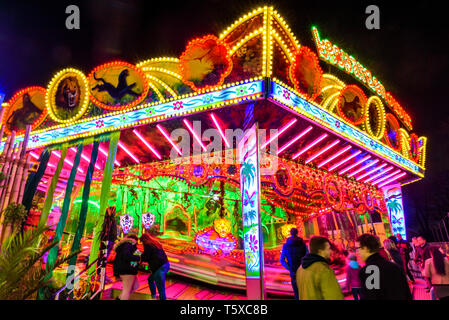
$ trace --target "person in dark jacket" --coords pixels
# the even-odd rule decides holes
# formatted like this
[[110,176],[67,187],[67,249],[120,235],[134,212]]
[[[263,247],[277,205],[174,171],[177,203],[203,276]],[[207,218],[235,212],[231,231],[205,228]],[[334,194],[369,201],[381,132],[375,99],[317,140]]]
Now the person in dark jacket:
[[156,299],[156,287],[159,294],[159,300],[166,300],[165,285],[165,274],[170,270],[170,265],[167,256],[160,243],[155,239],[147,233],[144,233],[140,239],[144,247],[144,251],[141,257],[141,262],[147,262],[151,273],[148,278],[148,282],[152,297]]
[[298,289],[296,281],[296,273],[298,269],[301,265],[301,261],[303,257],[307,254],[307,248],[302,238],[298,236],[298,232],[297,228],[292,228],[290,231],[291,237],[288,238],[283,246],[281,253],[280,260],[281,264],[290,272],[291,282],[294,294],[296,300],[299,300],[298,293]]
[[140,287],[137,278],[137,266],[140,259],[139,252],[137,250],[137,235],[131,234],[124,238],[114,246],[116,254],[113,264],[113,273],[115,277],[121,279],[123,287],[122,291],[118,299],[121,300],[129,300],[130,295]]
[[[430,246],[428,245],[425,237],[423,236],[418,236],[417,240],[418,244],[416,248],[416,250],[415,263],[420,267],[421,271],[422,272],[424,268],[426,260],[431,258],[430,250]],[[431,286],[430,279],[426,277],[425,276],[426,286],[426,291],[430,293]]]
[[360,271],[359,275],[361,284],[361,300],[411,300],[412,296],[404,273],[399,266],[385,259],[378,253],[381,246],[380,241],[376,236],[369,234],[364,234],[357,238],[356,243],[357,253],[365,265]]
[[428,245],[425,237],[420,235],[417,239],[418,245],[416,249],[417,250],[417,254],[415,258],[415,259],[417,263],[421,268],[422,270],[424,267],[424,263],[427,259],[431,258],[430,250],[430,246]]
[[[100,260],[103,268],[106,268],[107,261],[114,247],[114,244],[117,239],[117,224],[115,220],[116,207],[114,206],[106,208],[104,221],[102,230],[100,234]],[[105,276],[105,282],[108,283],[112,282],[112,280]],[[100,273],[101,269],[97,272]]]
[[399,249],[402,259],[404,265],[404,269],[409,278],[412,283],[414,283],[414,277],[410,270],[409,265],[411,249],[411,245],[406,241],[402,238],[401,234],[398,233],[397,236],[396,236],[398,240],[397,247]]

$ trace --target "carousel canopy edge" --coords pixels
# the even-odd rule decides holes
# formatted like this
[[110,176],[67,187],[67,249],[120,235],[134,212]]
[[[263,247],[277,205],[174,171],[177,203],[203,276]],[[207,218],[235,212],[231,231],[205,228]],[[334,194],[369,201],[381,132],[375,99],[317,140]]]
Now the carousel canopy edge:
[[[163,57],[150,59],[134,64],[123,61],[112,61],[96,67],[86,76],[82,71],[72,68],[67,68],[57,72],[46,87],[33,86],[19,90],[2,105],[3,112],[2,121],[6,133],[17,132],[17,141],[23,140],[25,126],[31,124],[32,128],[27,149],[79,138],[210,109],[265,98],[280,103],[359,144],[394,162],[421,177],[424,177],[427,137],[418,137],[413,128],[411,118],[393,96],[372,73],[351,55],[327,39],[322,39],[317,27],[311,27],[315,50],[304,45],[298,40],[280,14],[271,7],[260,7],[246,14],[217,36],[211,34],[191,40],[179,57]],[[326,74],[321,70],[323,65],[333,65],[337,71],[333,74]],[[265,92],[264,79],[270,79],[269,92]],[[354,77],[354,82],[344,83],[348,75]],[[313,107],[315,114],[306,112]]]

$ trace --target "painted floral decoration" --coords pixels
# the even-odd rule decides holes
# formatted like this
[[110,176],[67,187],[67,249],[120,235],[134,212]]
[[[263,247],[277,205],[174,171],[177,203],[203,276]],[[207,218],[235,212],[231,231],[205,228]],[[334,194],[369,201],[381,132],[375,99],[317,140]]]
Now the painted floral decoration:
[[185,83],[192,87],[195,91],[222,84],[226,76],[231,72],[232,66],[229,50],[226,45],[219,40],[215,35],[208,35],[204,37],[192,40],[187,46],[186,49],[181,56],[179,64],[181,74]]
[[289,76],[294,85],[295,89],[306,96],[311,100],[313,100],[319,95],[321,88],[322,71],[316,54],[308,48],[303,46],[295,53],[295,58],[289,69]]

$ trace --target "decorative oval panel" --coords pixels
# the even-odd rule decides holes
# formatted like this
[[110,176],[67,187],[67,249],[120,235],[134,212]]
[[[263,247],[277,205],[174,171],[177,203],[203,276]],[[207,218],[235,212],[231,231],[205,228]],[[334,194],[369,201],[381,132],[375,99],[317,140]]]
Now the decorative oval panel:
[[88,78],[90,98],[93,103],[107,110],[115,110],[128,109],[135,106],[144,100],[149,88],[149,82],[146,76],[142,70],[131,64],[121,61],[114,61],[97,67],[89,74]]
[[185,50],[181,55],[179,64],[180,72],[184,82],[190,86],[196,91],[210,87],[221,85],[226,77],[232,71],[232,61],[230,55],[230,51],[227,46],[214,35],[208,35],[201,38],[195,39],[189,42]]
[[401,145],[401,141],[400,132],[399,133],[400,126],[398,121],[395,116],[389,113],[386,116],[386,127],[384,135],[386,143],[392,148],[397,151],[400,150]]
[[365,120],[367,115],[367,107],[366,103],[367,99],[364,93],[358,86],[354,85],[346,85],[341,91],[339,96],[338,101],[337,107],[338,115],[347,122],[354,125],[358,125],[362,124]]
[[87,81],[85,76],[81,71],[71,68],[69,69],[65,69],[57,73],[53,78],[48,87],[46,98],[46,104],[49,116],[56,122],[67,123],[73,122],[83,116],[87,109],[89,98]]
[[32,130],[41,124],[47,115],[47,111],[45,107],[45,101],[46,89],[41,87],[33,86],[21,90],[14,94],[14,95],[7,103],[2,120],[2,124],[4,124],[5,133],[9,135],[13,130],[18,134],[23,134],[27,125],[31,125]]
[[320,94],[321,86],[320,88],[323,73],[317,57],[315,53],[303,45],[297,52],[294,60],[289,69],[289,74],[290,78],[293,83],[296,90],[305,95],[310,99],[313,100]]
[[379,141],[384,135],[385,127],[385,110],[383,104],[378,96],[373,96],[368,99],[367,104],[367,109],[366,114],[367,116],[364,125],[366,131],[369,135]]

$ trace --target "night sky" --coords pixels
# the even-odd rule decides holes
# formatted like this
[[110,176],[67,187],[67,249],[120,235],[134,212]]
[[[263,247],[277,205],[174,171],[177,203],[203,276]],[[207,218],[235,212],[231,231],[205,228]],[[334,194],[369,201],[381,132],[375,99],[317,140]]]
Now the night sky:
[[[27,86],[36,85],[46,87],[54,73],[65,67],[76,67],[88,74],[93,67],[114,59],[119,59],[135,63],[145,59],[163,56],[179,56],[190,39],[207,34],[219,35],[224,29],[245,13],[265,4],[272,5],[285,19],[301,43],[315,49],[310,30],[312,25],[317,26],[323,38],[327,38],[352,55],[373,73],[394,96],[411,116],[418,136],[428,136],[426,179],[403,188],[408,228],[411,233],[422,231],[422,227],[416,222],[415,209],[426,197],[448,198],[447,207],[439,210],[449,212],[449,187],[444,185],[449,177],[449,107],[447,101],[448,86],[447,82],[448,60],[449,23],[444,10],[437,2],[427,1],[414,2],[408,1],[371,2],[361,1],[253,1],[216,0],[179,2],[175,1],[114,0],[70,1],[20,1],[0,1],[0,90],[6,93],[6,100],[18,90]],[[365,26],[365,8],[371,4],[379,5],[381,15],[381,30],[367,30]],[[66,16],[65,9],[70,4],[78,5],[81,13],[81,30],[66,30],[65,25]],[[429,214],[429,221],[435,218]]]

